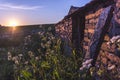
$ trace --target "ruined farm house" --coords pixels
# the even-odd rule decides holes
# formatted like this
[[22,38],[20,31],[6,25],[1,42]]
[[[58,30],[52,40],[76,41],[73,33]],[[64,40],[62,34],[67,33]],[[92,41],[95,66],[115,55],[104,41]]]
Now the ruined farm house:
[[[94,33],[94,32],[96,25],[98,22],[99,17],[104,8],[105,8],[113,4],[115,2],[112,0],[92,0],[91,2],[82,7],[77,7],[71,6],[71,7],[68,14],[60,21],[57,23],[55,27],[56,29],[57,34],[64,40],[68,42],[72,42],[75,48],[79,50],[80,49],[82,49],[85,54],[88,50],[88,46],[89,47],[92,36]],[[100,54],[99,53],[99,58],[103,57],[102,58],[103,62],[106,64],[109,60],[116,63],[118,61],[120,61],[120,60],[118,60],[119,58],[113,55],[112,56],[108,54],[108,50],[109,51],[106,46],[106,42],[110,40],[109,39],[107,32],[105,37],[104,38],[104,42],[103,40],[102,45],[99,52]]]

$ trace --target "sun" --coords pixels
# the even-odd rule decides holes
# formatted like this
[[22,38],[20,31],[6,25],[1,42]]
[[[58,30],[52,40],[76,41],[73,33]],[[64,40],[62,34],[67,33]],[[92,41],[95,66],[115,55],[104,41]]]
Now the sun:
[[15,20],[10,20],[8,24],[9,27],[15,27],[19,25],[17,20],[13,19]]

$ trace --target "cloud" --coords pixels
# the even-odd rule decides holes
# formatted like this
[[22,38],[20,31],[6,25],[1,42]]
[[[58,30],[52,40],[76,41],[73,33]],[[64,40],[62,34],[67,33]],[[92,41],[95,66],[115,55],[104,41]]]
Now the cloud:
[[0,9],[4,10],[11,9],[24,10],[35,10],[41,8],[43,8],[43,6],[32,6],[20,5],[7,4],[9,3],[5,4],[0,4]]

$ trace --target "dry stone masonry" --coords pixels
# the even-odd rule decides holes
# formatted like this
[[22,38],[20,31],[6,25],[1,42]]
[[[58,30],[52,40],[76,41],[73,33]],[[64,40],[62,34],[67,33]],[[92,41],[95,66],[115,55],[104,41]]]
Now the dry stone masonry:
[[55,25],[58,26],[54,28],[56,28],[56,32],[58,33],[60,37],[64,39],[64,40],[71,41],[72,37],[72,22],[71,18],[64,20],[60,22],[57,24]]
[[[92,0],[91,2],[82,7],[77,8],[79,9],[73,10],[71,12],[71,8],[67,16],[65,16],[63,20],[56,24],[55,29],[56,27],[56,31],[59,36],[65,40],[69,41],[73,43],[77,49],[77,50],[82,49],[83,51],[83,53],[87,53],[89,48],[92,37],[95,31],[96,26],[98,22],[98,20],[100,16],[100,15],[106,7],[107,7],[114,4],[114,0]],[[102,58],[105,64],[109,60],[113,61],[117,60],[118,61],[119,59],[112,55],[112,58],[110,54],[109,56],[109,53],[114,53],[114,51],[110,51],[107,47],[107,43],[110,39],[110,37],[108,35],[109,30],[108,30],[105,35],[104,40],[102,42],[101,49],[100,47],[99,54],[100,52],[98,59],[101,59],[102,56]],[[110,23],[109,25],[111,25]],[[103,56],[104,54],[104,58]]]
[[99,9],[98,10],[94,12],[92,11],[87,14],[85,18],[86,22],[85,23],[84,38],[84,43],[83,41],[84,45],[83,43],[84,51],[88,51],[88,47],[92,37],[94,33],[95,27],[98,21],[98,19],[100,15],[101,11],[102,13],[103,8]]

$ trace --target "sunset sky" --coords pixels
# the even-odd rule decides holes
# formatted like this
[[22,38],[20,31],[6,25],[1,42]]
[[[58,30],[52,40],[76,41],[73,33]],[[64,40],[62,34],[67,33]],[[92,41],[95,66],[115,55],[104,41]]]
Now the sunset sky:
[[82,6],[91,1],[92,0],[0,0],[0,24],[3,25],[8,25],[11,20],[16,21],[19,25],[23,25],[40,24],[51,23],[55,23],[59,21],[66,15],[67,15],[68,12],[71,5],[80,7],[81,6]]

